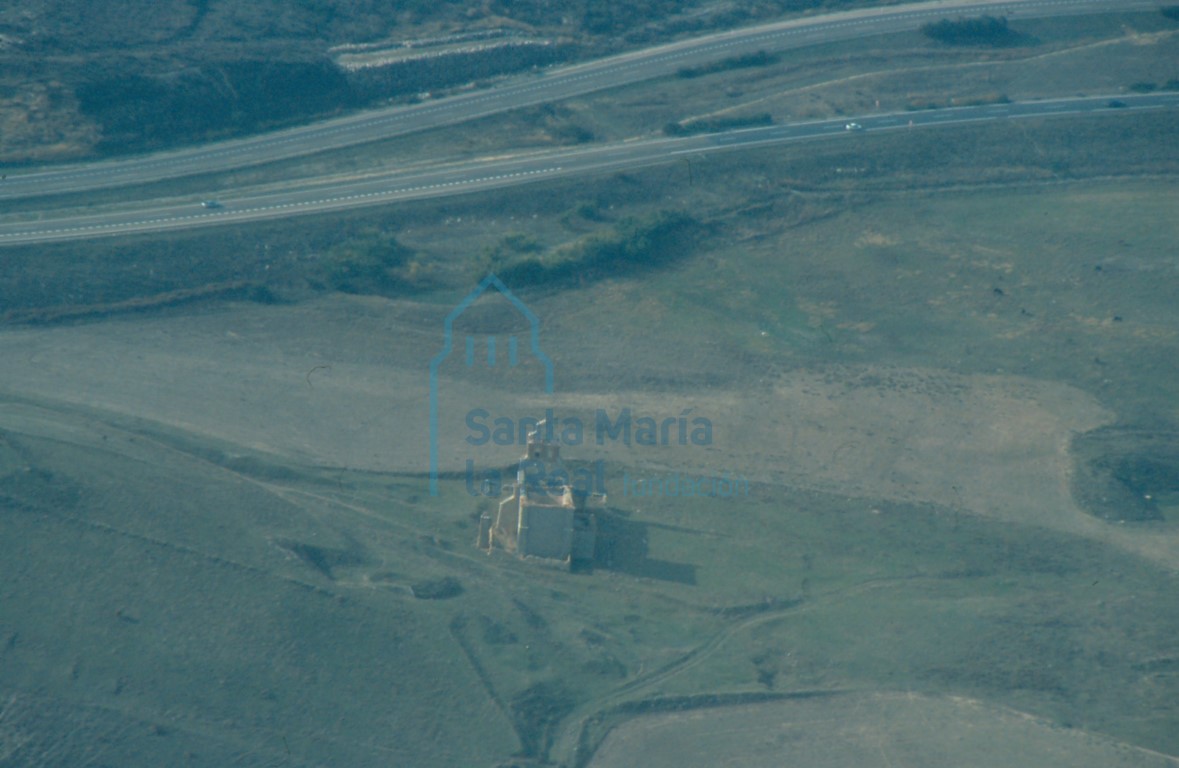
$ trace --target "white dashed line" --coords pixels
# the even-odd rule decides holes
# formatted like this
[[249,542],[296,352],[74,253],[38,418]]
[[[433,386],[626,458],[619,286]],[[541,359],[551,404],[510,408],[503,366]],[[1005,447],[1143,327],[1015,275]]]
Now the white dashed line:
[[[715,41],[706,36],[699,44],[672,43],[677,49],[624,54],[622,60],[608,60],[572,65],[571,70],[589,68],[584,72],[550,72],[541,82],[507,84],[491,92],[452,97],[444,102],[412,107],[399,107],[394,113],[351,118],[346,123],[296,128],[282,134],[245,140],[242,144],[193,151],[179,156],[125,161],[118,165],[59,172],[37,172],[12,176],[8,187],[20,187],[107,178],[111,185],[122,183],[119,179],[136,174],[148,174],[150,180],[233,169],[232,160],[253,153],[257,163],[286,159],[303,153],[286,153],[284,147],[301,142],[314,144],[305,151],[309,153],[376,141],[398,135],[397,124],[448,112],[454,113],[459,121],[489,114],[469,109],[514,96],[551,92],[547,100],[557,100],[584,93],[573,86],[560,92],[563,86],[572,86],[597,79],[602,89],[634,82],[634,78],[617,76],[693,56],[802,36],[853,30],[860,32],[868,25],[881,27],[881,34],[928,19],[944,17],[947,13],[968,14],[1008,7],[1029,11],[1073,7],[1082,11],[1095,4],[1089,0],[1013,0],[1005,3],[988,2],[954,7],[919,8],[898,13],[883,12],[867,17],[828,21],[789,20],[781,28],[738,30],[717,34],[729,37]],[[651,76],[662,76],[667,73],[657,71]],[[175,172],[158,174],[170,168]]]

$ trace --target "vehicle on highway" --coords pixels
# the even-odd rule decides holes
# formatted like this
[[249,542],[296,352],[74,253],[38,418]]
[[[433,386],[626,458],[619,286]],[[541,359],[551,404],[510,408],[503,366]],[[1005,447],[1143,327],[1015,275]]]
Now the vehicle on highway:
[[218,200],[214,199],[211,199],[202,201],[201,206],[207,209],[219,209],[223,207],[223,206]]
[[845,125],[845,130],[850,131],[859,131],[863,130],[863,126],[856,122],[850,122]]

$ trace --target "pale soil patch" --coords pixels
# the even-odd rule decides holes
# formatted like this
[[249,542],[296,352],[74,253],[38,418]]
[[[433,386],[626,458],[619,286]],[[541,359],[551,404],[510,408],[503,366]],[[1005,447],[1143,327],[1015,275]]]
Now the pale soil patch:
[[[567,458],[604,461],[625,469],[715,476],[726,472],[749,480],[877,499],[926,503],[1000,519],[1034,524],[1110,540],[1170,565],[1179,562],[1179,540],[1165,532],[1118,528],[1086,516],[1074,503],[1069,492],[1069,436],[1112,422],[1112,415],[1075,387],[1012,376],[962,376],[938,370],[840,366],[791,371],[744,390],[736,385],[637,387],[643,376],[631,373],[613,390],[544,395],[538,383],[522,383],[500,368],[465,373],[460,369],[439,379],[440,470],[463,471],[469,458],[480,467],[511,465],[521,454],[519,445],[471,447],[465,416],[475,406],[514,419],[543,415],[547,405],[562,419],[578,416],[586,427],[583,445],[566,448]],[[0,335],[0,391],[42,404],[60,403],[135,416],[192,434],[276,455],[281,461],[383,472],[425,472],[429,467],[429,361],[442,347],[441,320],[448,308],[336,296],[299,307],[242,306],[190,317],[127,318],[94,324],[8,331]],[[595,421],[599,408],[614,421],[628,407],[634,418],[707,418],[714,428],[710,446],[677,443],[673,424],[669,445],[648,446],[596,440]],[[642,350],[614,349],[612,365],[643,373]],[[578,342],[558,325],[543,343],[549,350]],[[584,368],[607,362],[579,359]]]
[[1082,731],[1063,728],[1026,714],[959,697],[929,697],[912,694],[886,693],[798,699],[759,705],[641,717],[623,724],[608,736],[589,765],[593,768],[642,765],[651,768],[725,765],[734,768],[774,765],[805,765],[814,768],[861,765],[906,766],[916,768],[951,765],[978,768],[1018,765],[1069,765],[1075,768],[1129,766],[1176,766],[1178,760]]
[[7,92],[7,96],[0,96],[0,162],[55,162],[83,156],[90,152],[98,138],[98,129],[79,113],[76,97],[60,83],[29,83],[0,80],[0,92]]

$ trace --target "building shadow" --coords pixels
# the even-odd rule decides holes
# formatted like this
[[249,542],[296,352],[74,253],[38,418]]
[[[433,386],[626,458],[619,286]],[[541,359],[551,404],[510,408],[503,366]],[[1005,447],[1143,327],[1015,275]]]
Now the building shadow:
[[696,585],[696,565],[652,558],[648,554],[648,524],[631,520],[621,510],[605,509],[597,512],[597,532],[594,556],[591,561],[580,561],[573,564],[573,571],[586,573],[598,568],[634,576],[689,585]]

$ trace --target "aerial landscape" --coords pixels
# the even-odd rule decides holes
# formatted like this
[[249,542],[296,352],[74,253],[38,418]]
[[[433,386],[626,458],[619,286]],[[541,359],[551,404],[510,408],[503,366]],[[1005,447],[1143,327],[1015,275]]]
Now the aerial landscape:
[[1179,766],[1179,354],[1179,5],[1155,0],[854,0],[676,1],[161,0],[29,0],[0,12],[0,766],[766,767],[771,766]]

